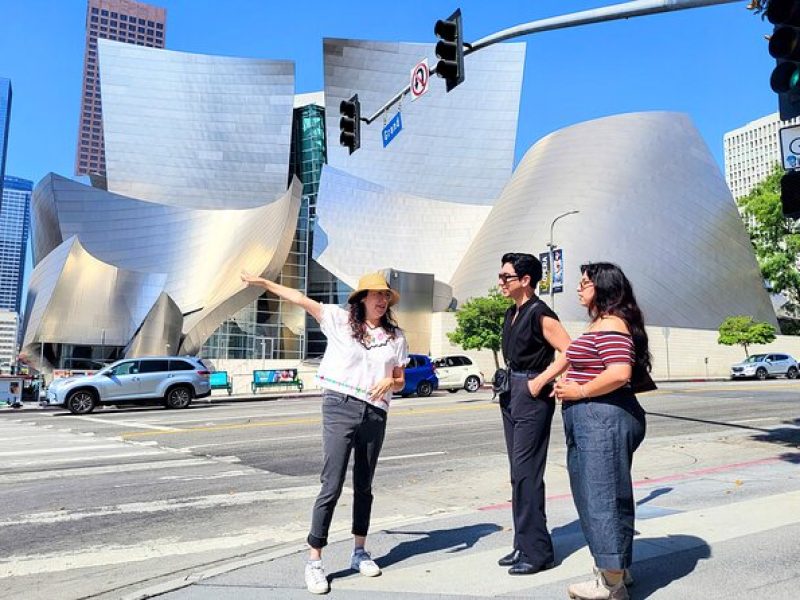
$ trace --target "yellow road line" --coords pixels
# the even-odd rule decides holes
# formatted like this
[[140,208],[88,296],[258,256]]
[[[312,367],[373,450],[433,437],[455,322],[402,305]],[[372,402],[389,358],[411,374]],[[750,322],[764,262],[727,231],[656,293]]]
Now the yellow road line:
[[[278,427],[299,424],[313,424],[321,422],[320,416],[308,417],[234,424],[186,428],[178,430],[162,431],[149,431],[125,433],[120,436],[124,439],[194,433],[266,427]],[[473,404],[475,405],[434,408],[414,408],[396,409],[390,412],[392,419],[405,416],[414,416],[431,414],[493,409],[498,410],[496,404]]]

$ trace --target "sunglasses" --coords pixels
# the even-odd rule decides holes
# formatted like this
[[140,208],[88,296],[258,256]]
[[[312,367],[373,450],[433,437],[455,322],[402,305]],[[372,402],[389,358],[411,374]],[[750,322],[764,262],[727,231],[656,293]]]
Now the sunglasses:
[[505,284],[512,280],[519,280],[521,276],[514,274],[499,273],[498,276],[498,280]]

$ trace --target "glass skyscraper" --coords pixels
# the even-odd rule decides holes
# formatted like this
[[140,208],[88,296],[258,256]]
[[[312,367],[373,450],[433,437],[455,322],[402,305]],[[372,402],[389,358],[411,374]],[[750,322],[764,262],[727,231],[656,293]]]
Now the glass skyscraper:
[[[213,359],[305,359],[308,326],[317,326],[315,322],[307,323],[306,315],[298,308],[272,295],[264,294],[252,304],[232,316],[208,339],[201,352],[201,356]],[[315,103],[295,108],[293,115],[289,181],[295,174],[304,186],[298,222],[292,246],[278,282],[309,294],[311,286],[309,279],[311,240],[317,195],[322,168],[326,161],[325,128],[324,108]]]
[[0,308],[20,313],[23,279],[30,224],[30,202],[33,186],[32,182],[21,178],[6,176],[3,180],[2,201],[0,205]]
[[2,184],[5,173],[10,117],[12,98],[12,91],[10,79],[0,77],[0,191],[2,191]]

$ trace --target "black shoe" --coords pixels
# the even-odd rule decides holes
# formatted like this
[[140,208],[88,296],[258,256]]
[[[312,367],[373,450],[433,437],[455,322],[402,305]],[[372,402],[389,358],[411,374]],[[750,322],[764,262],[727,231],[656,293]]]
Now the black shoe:
[[531,575],[546,570],[551,569],[555,566],[554,562],[545,563],[544,565],[535,566],[528,562],[528,558],[523,554],[520,560],[509,569],[508,573],[511,575]]
[[520,550],[514,549],[512,552],[504,556],[498,560],[498,565],[501,566],[506,567],[514,565],[518,563],[522,554]]

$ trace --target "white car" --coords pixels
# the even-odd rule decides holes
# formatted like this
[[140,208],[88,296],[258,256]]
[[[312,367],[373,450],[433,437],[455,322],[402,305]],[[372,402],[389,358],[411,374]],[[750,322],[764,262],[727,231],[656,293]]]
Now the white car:
[[746,360],[731,366],[731,379],[744,378],[755,378],[763,380],[769,377],[784,376],[790,379],[795,379],[798,375],[798,363],[790,355],[774,353],[775,354],[758,354],[749,356]]
[[480,389],[484,382],[484,374],[478,370],[469,357],[461,355],[453,355],[451,356],[446,356],[433,360],[434,369],[439,381],[438,389],[447,389],[450,393],[454,393],[462,388],[468,392],[476,392]]

